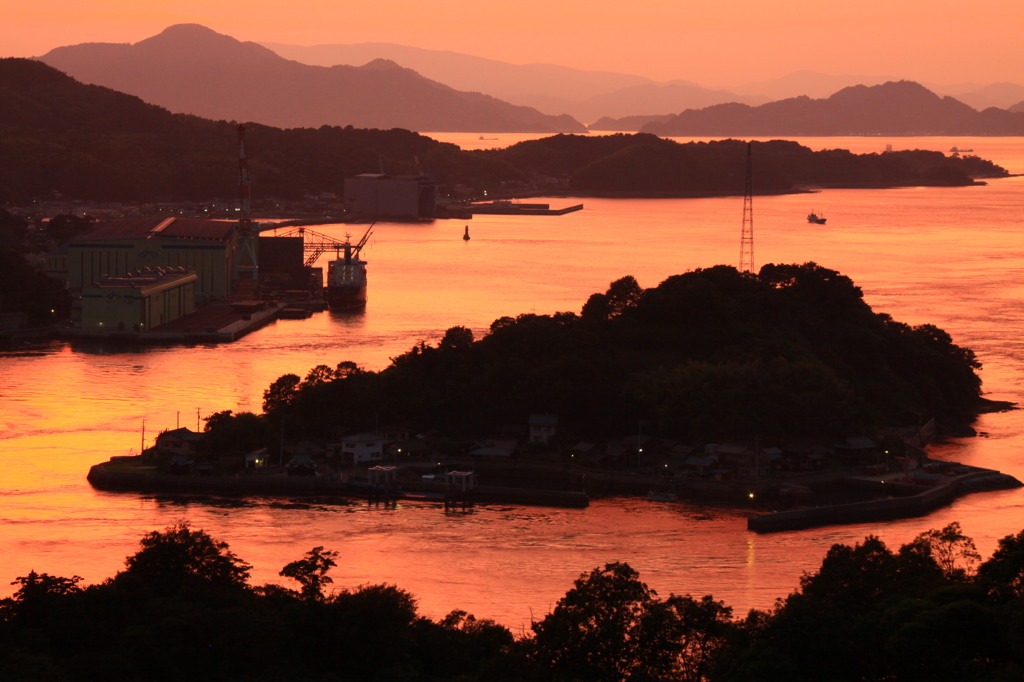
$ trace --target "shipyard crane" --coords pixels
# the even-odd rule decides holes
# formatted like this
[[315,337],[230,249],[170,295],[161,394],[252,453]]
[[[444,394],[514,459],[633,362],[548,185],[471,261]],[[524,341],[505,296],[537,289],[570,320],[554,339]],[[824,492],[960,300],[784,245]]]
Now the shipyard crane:
[[251,211],[251,180],[248,168],[246,146],[246,127],[240,123],[237,127],[239,150],[239,209],[237,258],[235,259],[233,276],[237,284],[241,272],[246,272],[250,274],[252,281],[256,281],[258,277],[258,261],[256,253],[256,232],[254,228]]
[[357,257],[371,235],[375,223],[372,223],[357,244],[352,244],[347,234],[344,241],[327,235],[301,227],[281,235],[281,237],[292,237],[299,236],[303,238],[303,250],[305,258],[304,267],[312,267],[321,256],[330,251],[335,251],[339,258],[342,251],[347,249],[349,254],[353,257]]

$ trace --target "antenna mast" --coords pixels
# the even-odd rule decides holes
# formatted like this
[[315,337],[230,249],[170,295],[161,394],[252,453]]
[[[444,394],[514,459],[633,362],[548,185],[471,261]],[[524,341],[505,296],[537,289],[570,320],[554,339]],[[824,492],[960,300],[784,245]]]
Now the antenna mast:
[[751,150],[752,142],[747,142],[747,151],[743,211],[739,268],[740,272],[754,272],[754,243],[752,197],[752,173]]

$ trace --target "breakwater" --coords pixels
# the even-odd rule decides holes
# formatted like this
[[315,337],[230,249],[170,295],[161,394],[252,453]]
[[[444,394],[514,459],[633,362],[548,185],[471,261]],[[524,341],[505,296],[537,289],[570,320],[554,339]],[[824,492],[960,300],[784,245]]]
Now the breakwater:
[[957,497],[974,492],[1018,488],[1023,484],[1012,476],[988,469],[973,469],[967,473],[952,477],[944,477],[927,486],[897,481],[877,481],[864,478],[847,479],[844,484],[852,487],[871,490],[877,499],[840,504],[809,507],[756,515],[748,519],[748,529],[760,533],[775,532],[833,525],[881,521],[922,516],[950,503]]

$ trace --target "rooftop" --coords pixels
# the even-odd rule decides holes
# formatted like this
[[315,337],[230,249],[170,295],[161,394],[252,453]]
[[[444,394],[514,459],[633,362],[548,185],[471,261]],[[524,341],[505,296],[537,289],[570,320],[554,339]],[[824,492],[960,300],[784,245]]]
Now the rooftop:
[[155,217],[112,220],[100,222],[89,232],[76,238],[72,242],[86,242],[116,239],[142,239],[159,237],[177,239],[197,239],[227,241],[238,224],[234,221],[197,219],[193,218],[165,218]]

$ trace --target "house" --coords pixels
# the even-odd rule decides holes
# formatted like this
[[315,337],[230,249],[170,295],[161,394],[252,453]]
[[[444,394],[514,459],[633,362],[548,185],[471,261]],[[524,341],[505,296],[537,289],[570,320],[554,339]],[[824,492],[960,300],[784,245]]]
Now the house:
[[878,444],[870,438],[863,436],[848,437],[841,443],[834,444],[835,452],[841,457],[850,462],[868,463],[878,461],[880,453]]
[[268,464],[268,459],[267,448],[261,448],[245,454],[244,459],[245,469],[248,470],[265,468]]
[[189,457],[195,455],[204,435],[184,427],[173,430],[162,432],[156,437],[155,448],[161,452]]
[[558,424],[558,419],[557,415],[546,413],[535,413],[530,416],[528,421],[529,429],[529,442],[539,444],[548,445],[550,441],[554,436],[557,430]]
[[496,457],[502,457],[506,458],[510,457],[514,454],[518,443],[514,440],[493,439],[482,442],[468,453],[473,456]]
[[291,460],[286,464],[286,471],[289,476],[312,476],[316,474],[317,470],[317,465],[308,453],[299,453],[292,456]]
[[343,438],[340,444],[333,446],[340,454],[342,463],[349,464],[360,464],[366,462],[377,462],[383,460],[385,440],[376,434],[365,432],[360,432]]

